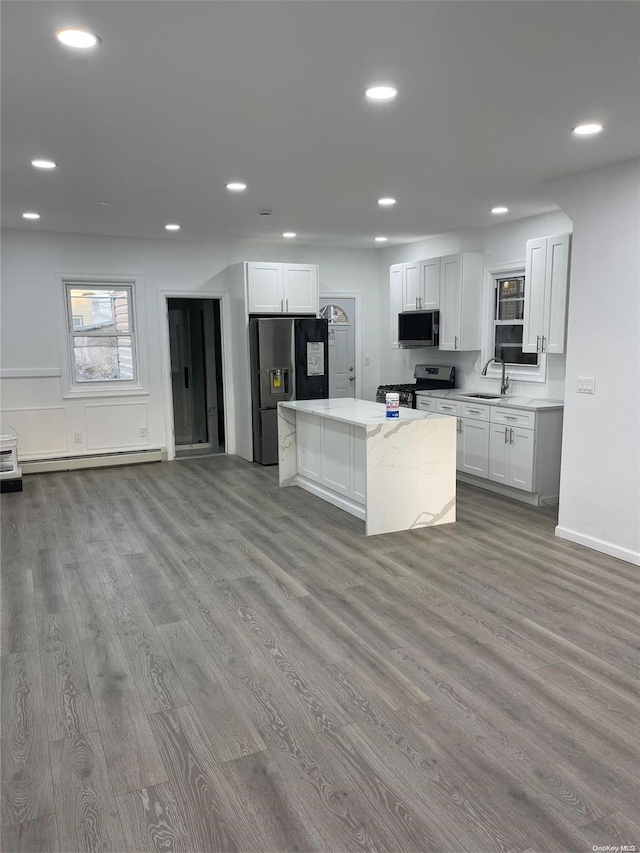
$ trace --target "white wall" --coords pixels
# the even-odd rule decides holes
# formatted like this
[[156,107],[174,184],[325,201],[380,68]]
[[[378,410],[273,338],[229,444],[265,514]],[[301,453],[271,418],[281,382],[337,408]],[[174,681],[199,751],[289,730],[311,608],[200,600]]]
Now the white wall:
[[[22,460],[166,446],[165,399],[161,341],[166,332],[160,309],[160,291],[195,293],[227,290],[224,268],[239,260],[287,260],[320,264],[321,291],[326,292],[350,291],[361,295],[365,352],[371,356],[371,366],[363,373],[362,395],[372,397],[378,380],[378,266],[375,251],[337,250],[265,243],[193,242],[179,239],[145,240],[9,230],[3,232],[2,259],[2,346],[0,362],[3,371],[60,371],[60,361],[56,273],[96,275],[142,275],[147,329],[138,329],[140,343],[147,346],[149,366],[148,393],[139,396],[84,399],[64,399],[59,376],[2,378],[2,423],[12,423],[19,431]],[[82,432],[82,443],[75,444],[73,435]],[[104,424],[111,419],[113,424],[105,435]],[[139,431],[145,425],[148,435],[141,439]],[[95,404],[106,405],[107,409],[96,409]]]
[[[640,159],[548,184],[549,190],[574,221],[568,326],[566,386],[558,534],[640,565]],[[595,395],[576,394],[577,377],[595,377]]]
[[[437,235],[429,239],[379,251],[380,263],[381,336],[380,376],[383,383],[412,381],[414,365],[418,363],[451,364],[456,366],[458,386],[493,391],[499,389],[499,381],[481,376],[481,353],[477,351],[460,353],[444,352],[440,353],[438,349],[422,348],[403,350],[391,350],[388,314],[384,309],[389,303],[389,268],[392,264],[465,251],[482,252],[493,257],[496,262],[524,261],[526,242],[531,238],[570,232],[574,229],[570,218],[562,211],[551,213],[485,228]],[[565,355],[549,355],[547,359],[547,382],[541,383],[511,381],[510,394],[544,398],[563,399],[564,393]]]

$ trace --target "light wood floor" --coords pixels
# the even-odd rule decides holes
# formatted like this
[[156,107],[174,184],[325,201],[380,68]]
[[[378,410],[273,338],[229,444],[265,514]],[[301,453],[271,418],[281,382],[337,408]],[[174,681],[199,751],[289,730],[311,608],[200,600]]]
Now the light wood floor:
[[26,477],[24,492],[2,498],[2,851],[18,851],[351,851],[590,851],[594,845],[640,844],[638,672],[639,569],[554,538],[554,516],[462,485],[458,524],[365,539],[362,523],[297,489],[278,489],[276,470],[250,465],[230,456],[163,464]]

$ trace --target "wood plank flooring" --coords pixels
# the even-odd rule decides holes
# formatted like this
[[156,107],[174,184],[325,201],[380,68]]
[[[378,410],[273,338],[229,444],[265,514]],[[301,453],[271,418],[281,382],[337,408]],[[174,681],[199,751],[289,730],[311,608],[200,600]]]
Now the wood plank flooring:
[[25,477],[23,494],[2,495],[2,851],[137,853],[360,851],[435,853],[586,853],[595,845],[640,845],[640,572],[637,568],[553,537],[554,512],[536,509],[460,485],[456,525],[365,538],[361,522],[298,489],[278,489],[277,471],[220,456],[171,463]]

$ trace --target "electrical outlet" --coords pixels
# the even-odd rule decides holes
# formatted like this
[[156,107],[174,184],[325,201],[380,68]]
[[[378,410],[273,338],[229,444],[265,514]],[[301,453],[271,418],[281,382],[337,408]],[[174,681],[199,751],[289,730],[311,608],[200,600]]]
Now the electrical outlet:
[[405,355],[403,355],[402,360],[402,366],[403,368],[407,368],[408,366],[408,357]]
[[139,430],[139,436],[142,437],[146,437],[147,433],[147,428],[145,427],[140,427]]
[[595,379],[592,377],[577,377],[577,392],[587,394],[595,394]]
[[74,443],[81,444],[83,441],[83,437],[82,432],[74,432],[73,439],[74,437]]
[[367,367],[371,366],[371,359],[369,356],[365,356],[364,359],[364,366]]

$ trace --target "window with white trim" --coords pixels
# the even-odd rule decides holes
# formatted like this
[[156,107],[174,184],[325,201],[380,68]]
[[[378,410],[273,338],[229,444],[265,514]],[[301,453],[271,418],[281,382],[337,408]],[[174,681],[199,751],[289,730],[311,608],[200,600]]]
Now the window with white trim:
[[[506,363],[508,375],[514,380],[540,383],[546,381],[547,356],[539,353],[523,353],[523,337],[526,306],[525,294],[527,285],[524,261],[494,263],[485,267],[485,299],[484,303],[485,331],[483,336],[482,365],[494,357],[503,359]],[[501,365],[493,361],[488,367],[486,377],[493,379],[501,378]]]
[[85,282],[65,282],[65,297],[70,363],[70,378],[72,388],[86,388],[95,383],[101,386],[137,382],[138,372],[133,301],[133,289],[132,284]]
[[509,366],[538,366],[538,353],[523,353],[523,340],[525,305],[525,292],[526,282],[524,272],[520,275],[495,276],[495,290],[493,332],[493,355],[501,359]]

